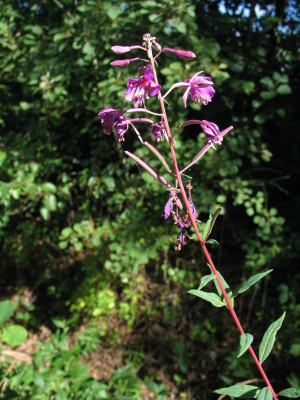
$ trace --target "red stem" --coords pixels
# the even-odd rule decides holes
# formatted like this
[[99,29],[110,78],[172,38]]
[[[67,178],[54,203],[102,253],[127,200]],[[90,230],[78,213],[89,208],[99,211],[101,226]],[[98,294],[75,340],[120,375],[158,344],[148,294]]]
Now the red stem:
[[[197,224],[193,216],[181,177],[177,162],[175,150],[173,144],[173,138],[170,129],[163,99],[159,91],[158,96],[162,112],[164,123],[168,138],[175,172],[176,176],[184,203],[192,225],[194,229],[206,258],[215,276],[221,291],[224,297],[232,317],[241,335],[245,333],[236,313],[234,310],[229,298],[224,287],[214,264],[199,231]],[[279,400],[266,374],[253,349],[252,346],[249,346],[249,351],[266,384],[271,392],[274,400]],[[151,63],[155,82],[158,85],[158,81],[153,57],[150,44],[148,51],[148,55]]]

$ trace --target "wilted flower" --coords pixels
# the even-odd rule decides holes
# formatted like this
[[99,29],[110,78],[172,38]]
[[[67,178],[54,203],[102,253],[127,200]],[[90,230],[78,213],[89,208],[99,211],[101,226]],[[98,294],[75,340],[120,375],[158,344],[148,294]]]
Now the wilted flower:
[[173,209],[173,199],[171,195],[164,208],[163,216],[164,214],[164,219],[167,219],[170,215]]
[[104,129],[104,133],[109,136],[114,128],[116,129],[117,135],[119,141],[122,140],[124,135],[128,128],[128,120],[124,117],[123,112],[122,110],[118,109],[109,108],[105,108],[99,111],[99,117]]
[[166,133],[165,129],[164,124],[163,122],[159,122],[151,124],[149,128],[151,133],[156,137],[158,141],[162,141],[164,136]]
[[205,120],[201,120],[200,123],[202,129],[205,134],[208,141],[212,143],[216,143],[221,144],[223,137],[220,132],[219,128],[215,123]]
[[126,93],[125,94],[125,98],[130,101],[134,101],[134,107],[139,107],[140,103],[144,103],[145,99],[149,99],[149,92],[151,97],[157,95],[160,90],[160,85],[155,83],[152,71],[151,66],[143,67],[145,73],[138,78],[131,78],[128,80]]
[[[189,85],[185,92],[183,96],[183,103],[186,108],[188,95],[190,94],[191,99],[196,102],[201,102],[206,105],[209,101],[210,102],[215,92],[214,88],[209,85],[213,85],[213,82],[211,78],[207,76],[198,76],[203,72],[197,72],[192,78],[184,81],[184,82],[189,84]],[[203,85],[205,86],[198,86]]]

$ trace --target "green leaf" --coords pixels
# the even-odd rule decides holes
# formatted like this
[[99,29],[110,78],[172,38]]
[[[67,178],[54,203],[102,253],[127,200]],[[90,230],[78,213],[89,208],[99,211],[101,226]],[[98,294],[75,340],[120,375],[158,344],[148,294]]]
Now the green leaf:
[[261,363],[267,358],[270,353],[275,342],[276,333],[280,328],[285,317],[286,312],[284,312],[280,318],[275,321],[269,326],[264,335],[261,343],[259,349],[259,360]]
[[291,398],[299,398],[300,396],[300,388],[288,388],[283,390],[278,393],[278,396],[281,396]]
[[256,399],[257,397],[257,400],[271,400],[273,399],[272,394],[269,388],[267,387],[266,387],[262,389],[258,392]]
[[254,398],[259,388],[256,386],[249,385],[243,384],[239,384],[224,388],[223,388],[213,391],[218,394],[223,394],[234,397],[247,398]]
[[26,341],[28,334],[27,330],[23,327],[19,325],[9,325],[5,327],[3,331],[2,340],[11,346],[17,346],[21,344]]
[[260,79],[260,82],[265,86],[269,88],[271,88],[273,86],[273,82],[271,78],[269,77],[262,77],[264,78]]
[[240,294],[246,291],[257,282],[267,275],[274,270],[272,269],[271,269],[264,272],[256,274],[252,276],[245,282],[243,284],[236,292],[236,295]]
[[55,211],[57,206],[56,196],[54,194],[50,194],[44,197],[43,203],[46,209],[50,211]]
[[211,213],[206,223],[202,234],[204,242],[206,241],[212,231],[214,225],[218,216],[223,210],[223,208],[222,207],[218,207],[212,214]]
[[1,150],[0,151],[0,165],[1,167],[4,162],[7,156],[6,152],[5,152]]
[[204,287],[211,281],[217,278],[212,274],[204,276],[203,276],[200,281],[200,284],[198,290],[200,290]]
[[291,94],[292,92],[291,87],[287,84],[282,84],[280,85],[279,85],[277,89],[277,93],[283,95]]
[[251,334],[247,333],[240,335],[240,348],[238,356],[237,356],[238,358],[242,356],[247,350],[253,341],[253,337]]
[[43,219],[46,221],[49,219],[50,215],[50,213],[48,209],[44,207],[43,206],[40,210],[40,213]]
[[217,294],[211,292],[207,292],[200,290],[194,289],[189,291],[188,292],[188,293],[201,298],[209,302],[214,306],[217,307],[221,307],[225,306],[224,302],[222,300]]
[[274,73],[273,71],[273,78],[277,81],[281,83],[288,83],[289,78],[288,77],[287,75],[283,75],[279,74],[276,70]]
[[112,19],[112,20],[117,18],[122,12],[121,8],[120,7],[112,6],[110,5],[107,11],[107,14],[110,19]]
[[209,239],[204,243],[209,244],[216,246],[220,244],[219,243],[217,240],[210,238],[212,239]]
[[42,190],[44,190],[46,192],[51,193],[55,193],[56,191],[56,187],[53,183],[49,182],[44,182],[42,186]]
[[63,239],[67,239],[68,238],[73,234],[73,230],[69,227],[64,228],[61,232],[61,236]]
[[9,300],[5,300],[0,302],[0,324],[1,324],[6,320],[10,318],[14,313],[16,309],[16,305],[10,301]]
[[266,115],[264,114],[259,114],[254,117],[254,122],[256,122],[258,124],[262,124],[264,123],[266,119]]
[[[234,305],[234,296],[232,290],[231,290],[229,285],[226,281],[222,275],[219,271],[217,271],[222,284],[229,298],[232,305],[233,307]],[[225,306],[228,307],[225,299],[224,298],[223,294],[216,279],[215,278],[214,282],[216,289]],[[213,272],[211,266],[208,264],[207,264],[210,269],[212,274],[213,274]]]

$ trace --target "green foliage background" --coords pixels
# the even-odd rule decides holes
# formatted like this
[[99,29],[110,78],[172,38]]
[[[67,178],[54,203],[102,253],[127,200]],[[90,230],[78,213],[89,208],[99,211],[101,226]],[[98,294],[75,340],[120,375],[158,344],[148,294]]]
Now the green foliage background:
[[[168,86],[201,70],[213,77],[217,94],[207,107],[191,105],[185,111],[178,91],[169,102],[169,116],[174,127],[188,117],[214,120],[222,129],[232,124],[234,129],[215,152],[211,152],[192,170],[194,201],[203,220],[221,204],[226,210],[216,225],[214,236],[222,245],[212,248],[213,257],[228,282],[236,286],[247,276],[273,267],[272,278],[237,303],[237,310],[255,337],[261,337],[265,329],[282,308],[289,311],[272,361],[265,364],[276,386],[298,385],[296,363],[300,345],[298,335],[300,306],[296,301],[299,290],[299,273],[296,268],[300,245],[298,231],[299,140],[296,108],[299,96],[299,12],[296,2],[193,1],[185,0],[140,1],[60,0],[23,1],[0,0],[0,200],[1,298],[6,299],[18,295],[19,320],[32,334],[45,324],[54,335],[39,347],[27,378],[22,366],[7,374],[8,364],[3,364],[1,372],[8,385],[1,398],[67,399],[72,391],[80,398],[144,398],[145,387],[159,399],[173,392],[176,398],[210,399],[210,391],[223,383],[229,384],[257,376],[249,358],[237,359],[230,353],[237,348],[238,338],[224,311],[212,310],[186,293],[197,285],[206,268],[197,245],[190,243],[179,255],[174,252],[177,229],[161,217],[168,194],[122,154],[127,148],[159,167],[149,154],[129,132],[123,145],[104,135],[96,113],[103,107],[127,108],[124,93],[127,77],[136,76],[136,65],[123,69],[112,69],[109,63],[115,58],[109,48],[115,44],[139,44],[144,33],[151,32],[163,46],[193,50],[198,58],[187,63],[166,54],[159,63],[161,81]],[[81,364],[83,354],[66,340],[79,332],[82,326],[88,333],[80,338],[88,355],[97,344],[122,351],[121,361],[106,381],[93,380]],[[176,136],[176,148],[182,165],[188,164],[205,140],[196,128],[190,127]],[[54,385],[44,377],[35,375],[43,363],[38,358],[44,350],[52,360],[59,358],[53,373],[59,372],[69,356],[72,367],[58,375]],[[23,305],[22,298],[27,289],[32,295],[32,301]],[[63,385],[83,376],[78,388]],[[167,145],[162,143],[159,150],[167,152]]]

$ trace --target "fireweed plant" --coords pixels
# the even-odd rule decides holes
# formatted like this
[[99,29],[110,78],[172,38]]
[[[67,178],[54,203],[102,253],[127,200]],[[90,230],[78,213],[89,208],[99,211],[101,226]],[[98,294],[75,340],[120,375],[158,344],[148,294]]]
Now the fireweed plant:
[[[126,100],[133,103],[133,107],[126,110],[109,108],[102,109],[99,113],[99,117],[106,135],[115,132],[118,141],[124,141],[126,133],[131,127],[140,141],[144,145],[158,158],[169,174],[173,175],[175,185],[170,183],[147,163],[129,151],[125,151],[126,155],[130,157],[165,187],[168,194],[168,199],[163,210],[164,219],[172,218],[179,230],[175,249],[179,251],[190,240],[189,231],[193,227],[210,269],[210,274],[202,277],[198,289],[189,291],[189,293],[205,300],[217,307],[227,307],[240,334],[240,349],[238,357],[249,351],[265,383],[265,387],[261,388],[246,384],[238,384],[225,388],[217,389],[216,393],[233,397],[240,397],[277,400],[279,396],[294,398],[299,397],[299,389],[291,388],[286,389],[277,394],[274,389],[262,365],[263,361],[268,357],[274,344],[276,334],[282,324],[285,314],[271,324],[264,335],[259,348],[259,357],[254,351],[252,346],[253,336],[245,332],[234,309],[234,298],[248,289],[273,270],[253,275],[239,289],[232,291],[222,276],[217,270],[207,249],[206,243],[217,217],[221,210],[220,208],[213,213],[205,224],[199,223],[197,210],[192,199],[192,187],[190,179],[185,185],[182,179],[184,172],[195,164],[212,148],[216,151],[216,145],[221,145],[224,136],[234,128],[230,126],[221,131],[215,122],[204,120],[189,120],[180,124],[180,128],[195,124],[200,126],[206,137],[207,143],[187,166],[180,170],[178,166],[174,144],[174,136],[171,132],[165,106],[167,97],[175,90],[181,92],[184,108],[190,100],[207,105],[212,99],[215,93],[212,79],[201,71],[196,73],[189,79],[175,83],[163,94],[157,76],[157,58],[167,52],[186,60],[191,60],[197,56],[190,51],[162,47],[151,34],[144,34],[142,45],[124,46],[117,45],[112,47],[112,51],[117,54],[139,51],[142,57],[115,60],[110,64],[114,67],[123,67],[136,62],[143,63],[138,69],[138,77],[128,79],[125,95]],[[174,168],[170,167],[161,152],[153,145],[143,140],[138,128],[139,124],[147,125],[152,136],[158,142],[167,139]],[[153,112],[147,108],[147,101],[150,96],[158,98],[161,113]],[[215,284],[218,293],[209,292],[202,290],[212,280]]]

